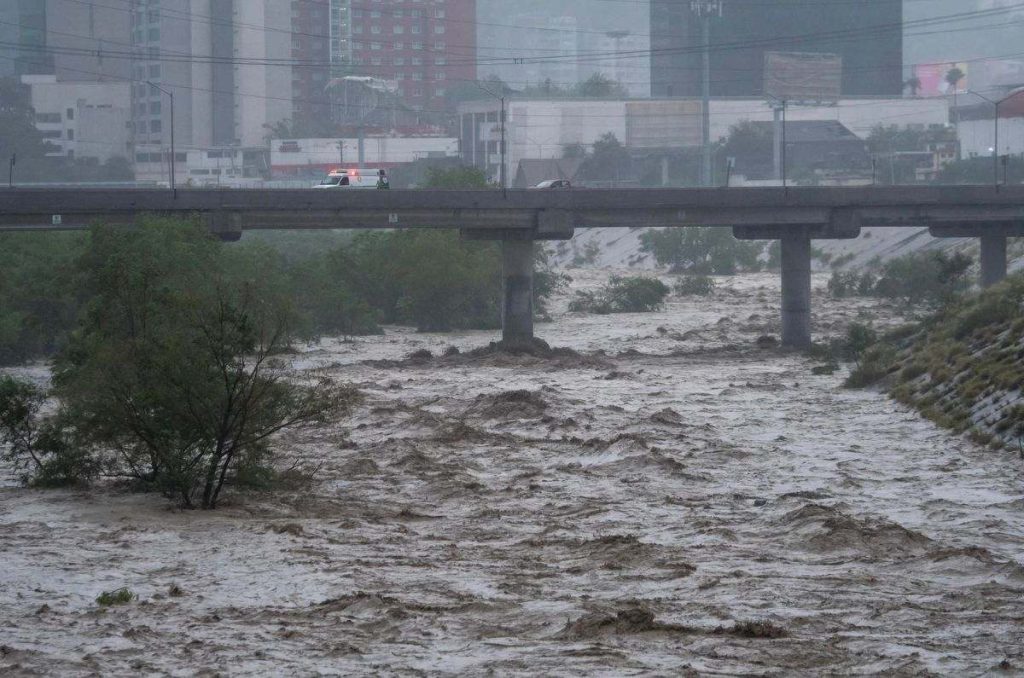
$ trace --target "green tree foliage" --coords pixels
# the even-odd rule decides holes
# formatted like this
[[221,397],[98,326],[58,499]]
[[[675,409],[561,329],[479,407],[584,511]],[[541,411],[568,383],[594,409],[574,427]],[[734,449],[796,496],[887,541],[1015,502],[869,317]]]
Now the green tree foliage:
[[950,302],[969,287],[968,272],[973,262],[970,257],[962,253],[948,254],[942,251],[930,251],[911,254],[891,260],[884,265],[874,290],[875,295],[904,301],[909,304],[944,304]]
[[280,276],[262,264],[260,252],[231,253],[199,225],[154,221],[135,229],[95,228],[84,258],[83,284],[90,296],[80,328],[58,360],[55,373],[56,392],[80,434],[96,449],[110,450],[110,470],[136,479],[189,507],[215,508],[225,484],[251,482],[269,473],[273,455],[269,438],[283,429],[341,413],[353,395],[326,382],[304,387],[287,381],[270,358],[289,344],[295,316]]
[[569,311],[602,314],[648,312],[656,311],[662,307],[670,288],[658,279],[639,276],[625,278],[616,276],[611,278],[608,284],[595,292],[577,292],[569,307]]
[[743,121],[730,127],[729,133],[724,142],[720,144],[715,154],[717,161],[716,171],[721,180],[725,179],[727,158],[773,158],[774,149],[774,132],[769,125],[758,125],[748,121]]
[[41,414],[47,395],[35,385],[5,376],[0,378],[0,443],[6,448],[0,456],[18,473],[23,483],[49,487],[64,486],[86,481],[95,476],[100,469],[87,447],[74,440],[77,432],[63,412],[47,417]]
[[595,73],[586,80],[577,84],[572,91],[573,95],[586,98],[623,98],[627,96],[625,88],[618,82],[602,73]]
[[[969,158],[948,164],[937,176],[936,183],[943,184],[993,184],[995,180],[995,171],[992,156]],[[1024,161],[1019,157],[1011,156],[1005,158],[1001,158],[998,167],[999,183],[1018,184],[1024,183]]]
[[579,175],[583,179],[593,181],[610,181],[618,179],[632,179],[632,160],[628,150],[622,144],[613,133],[609,132],[602,135],[592,146],[592,151],[586,158],[580,168]]
[[678,279],[673,287],[674,291],[681,296],[709,296],[714,293],[715,286],[715,282],[711,277],[703,275],[685,275]]
[[703,274],[731,275],[740,270],[760,270],[759,258],[764,246],[755,242],[746,242],[735,239],[729,229],[710,227],[695,228],[680,228],[652,229],[641,235],[641,250],[653,254],[658,264],[671,267],[673,271]]
[[382,233],[363,233],[357,236],[351,246],[336,251],[329,256],[328,269],[332,277],[359,291],[368,304],[379,311],[385,323],[414,324],[420,331],[448,331],[453,329],[494,328],[500,321],[500,261],[496,247],[490,243],[464,242],[455,231],[395,231]]
[[82,296],[76,285],[75,261],[82,252],[86,239],[83,235],[52,233],[45,234],[8,233],[0,235],[0,356],[0,364],[14,364],[53,353],[58,347],[63,337],[74,326]]
[[485,173],[478,168],[467,166],[447,169],[428,168],[423,188],[444,189],[473,189],[490,187]]
[[877,281],[876,276],[869,272],[860,273],[853,271],[846,272],[842,271],[835,271],[828,283],[828,291],[833,298],[847,298],[857,296],[870,296],[874,294]]

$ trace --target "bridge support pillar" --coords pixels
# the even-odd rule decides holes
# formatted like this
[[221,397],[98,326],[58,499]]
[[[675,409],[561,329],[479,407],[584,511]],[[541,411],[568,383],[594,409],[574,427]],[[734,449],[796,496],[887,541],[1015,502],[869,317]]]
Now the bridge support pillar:
[[534,337],[533,302],[534,244],[532,240],[502,240],[501,244],[503,263],[502,338],[502,342],[506,348],[532,345]]
[[984,289],[1001,282],[1007,275],[1007,238],[1003,235],[981,235],[980,240],[980,251],[981,285]]
[[788,348],[805,349],[811,346],[811,241],[808,236],[794,235],[781,238],[782,323],[782,345]]

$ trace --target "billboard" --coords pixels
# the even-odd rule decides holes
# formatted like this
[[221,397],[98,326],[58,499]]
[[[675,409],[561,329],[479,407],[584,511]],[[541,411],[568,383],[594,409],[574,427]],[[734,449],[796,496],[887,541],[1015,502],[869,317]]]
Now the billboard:
[[702,102],[690,100],[676,101],[639,101],[626,103],[626,146],[635,149],[680,148],[702,146]]
[[775,98],[795,103],[822,104],[836,103],[841,96],[843,64],[842,58],[839,54],[810,52],[765,52],[764,92]]
[[970,64],[966,63],[947,63],[936,64],[920,64],[915,66],[913,72],[918,84],[917,91],[910,93],[917,96],[934,97],[954,94],[954,86],[948,82],[947,75],[955,69],[959,69],[964,75],[956,84],[955,92],[959,94],[965,93],[969,90]]

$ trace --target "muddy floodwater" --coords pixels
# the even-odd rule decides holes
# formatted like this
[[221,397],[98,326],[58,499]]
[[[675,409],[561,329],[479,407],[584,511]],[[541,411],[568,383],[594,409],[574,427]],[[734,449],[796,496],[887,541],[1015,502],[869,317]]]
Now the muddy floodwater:
[[[0,671],[5,675],[663,675],[1020,675],[1024,667],[1024,465],[1014,452],[993,452],[938,428],[877,392],[844,390],[841,374],[814,376],[809,358],[757,346],[758,336],[777,333],[779,294],[776,276],[764,274],[721,281],[713,298],[672,299],[663,313],[598,317],[567,314],[562,297],[537,333],[553,345],[576,349],[550,358],[467,355],[496,337],[485,332],[425,336],[394,328],[384,337],[323,341],[288,357],[298,377],[318,371],[357,385],[366,398],[350,420],[290,432],[280,442],[289,460],[319,470],[310,486],[230,500],[216,513],[178,511],[157,496],[103,489],[52,492],[21,489],[9,481],[0,491]],[[864,301],[831,301],[815,293],[816,331],[836,335],[851,321],[873,315],[877,324],[897,322],[895,309]],[[124,586],[139,595],[131,604],[101,610],[96,595]],[[598,285],[608,272],[573,272],[576,289]],[[424,348],[435,357],[406,358]]]

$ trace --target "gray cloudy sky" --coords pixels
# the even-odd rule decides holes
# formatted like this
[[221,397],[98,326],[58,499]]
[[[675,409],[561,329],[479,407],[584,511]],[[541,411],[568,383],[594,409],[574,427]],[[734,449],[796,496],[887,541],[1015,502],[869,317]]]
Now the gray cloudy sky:
[[[621,49],[649,49],[647,38],[650,31],[648,3],[643,0],[478,0],[479,39],[481,58],[550,54],[551,44],[538,45],[534,41],[538,36],[551,38],[551,31],[523,31],[524,26],[541,26],[548,18],[574,17],[580,42],[577,48],[585,54],[609,49],[609,44],[600,42],[603,31],[626,30],[632,33],[631,42]],[[908,24],[905,33],[905,63],[909,69],[914,64],[944,62],[993,57],[1024,58],[1024,0],[904,0],[904,17]],[[482,78],[493,73],[518,86],[536,80],[538,67],[483,64],[480,69]],[[923,26],[913,24],[918,21],[1001,7],[1019,9],[1010,13]],[[612,68],[608,64],[583,63],[575,73],[562,75],[562,79],[584,78],[596,69],[607,72]],[[650,76],[637,72],[625,76],[640,80]],[[730,0],[725,0],[726,12]],[[876,0],[859,0],[868,3]]]

